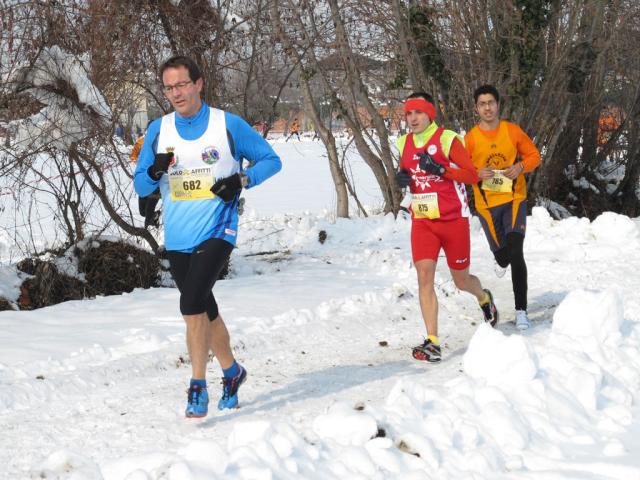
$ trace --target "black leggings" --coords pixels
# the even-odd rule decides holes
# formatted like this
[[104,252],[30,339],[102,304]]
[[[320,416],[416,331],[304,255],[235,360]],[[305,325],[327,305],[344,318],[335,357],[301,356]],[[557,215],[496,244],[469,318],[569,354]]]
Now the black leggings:
[[511,232],[506,235],[505,247],[494,252],[494,256],[498,264],[504,268],[511,265],[511,274],[516,310],[527,310],[527,294],[528,288],[527,271],[527,267],[524,259],[523,250],[524,235],[515,232]]
[[180,310],[183,315],[194,315],[206,312],[210,321],[215,320],[218,316],[218,307],[212,292],[213,287],[228,259],[234,247],[225,240],[214,238],[201,243],[192,253],[185,253],[174,251],[168,251],[167,255],[170,265],[171,274],[181,294],[180,299]]

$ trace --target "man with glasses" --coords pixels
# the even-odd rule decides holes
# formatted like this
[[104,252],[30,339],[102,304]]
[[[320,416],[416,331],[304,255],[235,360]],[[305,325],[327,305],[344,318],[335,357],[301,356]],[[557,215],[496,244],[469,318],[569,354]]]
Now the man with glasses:
[[[236,242],[238,223],[238,209],[239,195],[242,189],[255,187],[279,171],[281,167],[281,160],[259,133],[238,116],[208,106],[201,98],[203,80],[200,70],[193,60],[183,56],[175,56],[164,62],[159,71],[165,94],[175,111],[151,123],[142,148],[134,178],[135,192],[144,197],[159,187],[163,198],[165,245],[172,275],[180,292],[180,309],[186,324],[187,345],[192,365],[192,374],[185,413],[186,417],[205,417],[208,412],[208,396],[206,380],[206,369],[209,351],[214,352],[223,371],[223,392],[218,404],[219,410],[238,406],[237,388],[246,380],[246,370],[236,362],[231,350],[229,334],[218,308],[212,289]],[[253,164],[244,172],[241,161],[246,158]]]
[[532,172],[540,163],[540,153],[526,133],[518,125],[499,119],[500,97],[496,88],[491,85],[483,85],[476,89],[474,97],[476,111],[481,121],[465,137],[465,146],[477,170],[480,181],[473,186],[476,209],[487,239],[496,261],[496,275],[501,278],[510,264],[515,304],[515,322],[517,328],[523,330],[531,327],[527,312],[527,269],[523,253],[523,244],[525,235],[527,210],[525,173]]

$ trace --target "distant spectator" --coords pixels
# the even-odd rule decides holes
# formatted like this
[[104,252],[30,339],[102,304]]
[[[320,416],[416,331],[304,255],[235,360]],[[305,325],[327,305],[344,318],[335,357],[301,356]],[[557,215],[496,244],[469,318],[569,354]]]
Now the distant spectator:
[[296,135],[298,140],[300,141],[300,135],[299,131],[300,127],[296,117],[294,119],[289,129],[290,133],[286,140],[287,142],[294,134]]

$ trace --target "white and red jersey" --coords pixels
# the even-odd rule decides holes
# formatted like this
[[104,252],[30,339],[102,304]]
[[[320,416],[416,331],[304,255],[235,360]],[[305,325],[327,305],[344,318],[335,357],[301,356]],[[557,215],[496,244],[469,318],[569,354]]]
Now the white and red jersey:
[[[411,176],[410,190],[412,194],[437,194],[437,204],[439,211],[439,218],[433,220],[451,220],[462,217],[470,217],[470,211],[464,183],[428,173],[420,169],[419,162],[419,154],[426,152],[438,163],[442,165],[449,171],[460,168],[444,153],[441,139],[444,129],[438,128],[423,147],[419,148],[415,146],[413,133],[408,134],[402,151],[401,162],[401,168],[407,171]],[[418,222],[424,218],[416,218],[412,208],[412,219]]]

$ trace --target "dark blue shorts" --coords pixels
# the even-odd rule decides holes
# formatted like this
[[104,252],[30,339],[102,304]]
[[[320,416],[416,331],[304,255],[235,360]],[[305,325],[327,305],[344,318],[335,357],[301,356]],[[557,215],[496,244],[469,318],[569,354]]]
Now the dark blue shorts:
[[486,210],[478,211],[479,216],[482,227],[490,246],[491,251],[494,252],[504,247],[506,239],[506,235],[513,232],[525,235],[526,231],[527,201],[521,201],[519,202],[510,202],[490,208]]

